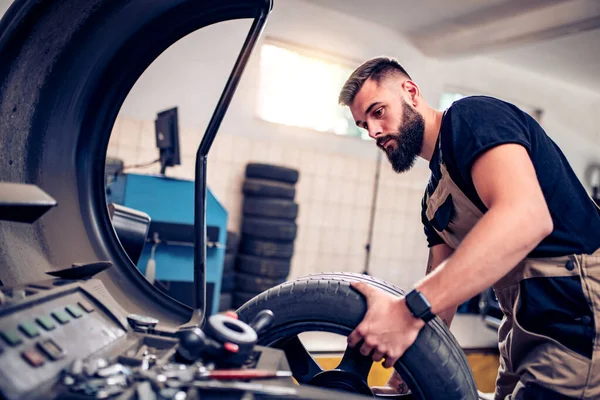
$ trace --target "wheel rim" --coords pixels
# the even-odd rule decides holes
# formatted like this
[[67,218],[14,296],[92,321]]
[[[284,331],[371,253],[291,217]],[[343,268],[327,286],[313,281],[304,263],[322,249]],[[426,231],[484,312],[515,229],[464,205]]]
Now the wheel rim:
[[[299,382],[297,383],[347,391],[353,393],[372,395],[376,398],[380,397],[372,393],[367,383],[367,378],[373,363],[370,357],[362,356],[357,347],[353,349],[347,346],[341,361],[335,369],[324,371],[317,363],[304,346],[298,337],[301,333],[314,331],[332,333],[347,336],[351,333],[353,329],[340,324],[314,320],[316,321],[302,321],[274,327],[263,333],[259,339],[258,344],[268,347],[276,348],[284,351],[294,378]],[[425,399],[425,395],[410,373],[403,365],[401,359],[396,363],[395,368],[400,374],[411,390],[413,396],[406,396],[405,399]]]

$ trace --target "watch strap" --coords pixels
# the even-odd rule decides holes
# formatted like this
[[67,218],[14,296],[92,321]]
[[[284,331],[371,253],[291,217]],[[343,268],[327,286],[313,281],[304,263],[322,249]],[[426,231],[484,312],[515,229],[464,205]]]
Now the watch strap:
[[430,321],[431,319],[435,318],[435,314],[432,313],[430,304],[427,300],[423,294],[416,289],[412,289],[405,297],[405,302],[409,310],[414,317],[421,319],[426,322]]

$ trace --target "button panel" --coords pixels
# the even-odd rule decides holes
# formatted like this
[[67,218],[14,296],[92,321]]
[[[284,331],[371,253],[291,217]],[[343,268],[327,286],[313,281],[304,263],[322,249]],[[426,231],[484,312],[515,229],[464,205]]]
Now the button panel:
[[25,359],[32,367],[36,368],[43,365],[45,363],[45,359],[43,355],[39,353],[35,348],[24,351],[22,354],[23,359]]
[[75,305],[68,305],[66,308],[67,312],[72,316],[75,318],[79,318],[83,316],[83,312],[79,306]]
[[[26,398],[45,398],[41,384],[55,378],[77,358],[85,358],[104,349],[116,341],[124,338],[127,327],[123,324],[124,316],[110,313],[112,306],[117,304],[112,300],[107,302],[106,308],[98,308],[91,300],[87,291],[96,289],[98,284],[85,287],[86,283],[81,283],[82,289],[70,286],[50,289],[46,298],[43,289],[30,299],[26,296],[21,302],[1,304],[2,312],[0,319],[0,367],[3,371],[0,375],[0,397],[9,399]],[[12,288],[1,288],[6,289],[12,292]],[[2,364],[10,367],[2,368]]]
[[51,314],[59,323],[64,324],[68,323],[71,319],[71,317],[65,311],[61,310],[56,310],[51,313]]
[[0,331],[0,335],[6,343],[13,347],[20,345],[23,341],[18,331],[14,330],[5,330],[1,332]]
[[85,301],[79,301],[78,303],[80,307],[88,313],[90,313],[94,311],[94,309],[92,305]]
[[49,331],[55,329],[56,326],[53,320],[48,316],[41,316],[36,319],[37,323],[42,326],[45,330]]
[[39,336],[40,333],[38,329],[34,323],[30,322],[27,322],[20,324],[19,327],[22,332],[24,332],[27,337],[32,338]]
[[64,357],[65,353],[63,349],[56,344],[52,339],[45,339],[37,344],[40,349],[52,360],[56,361]]

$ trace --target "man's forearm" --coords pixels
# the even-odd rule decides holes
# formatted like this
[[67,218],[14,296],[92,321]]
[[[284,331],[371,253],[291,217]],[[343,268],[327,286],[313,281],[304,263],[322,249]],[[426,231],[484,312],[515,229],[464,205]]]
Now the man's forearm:
[[549,232],[547,226],[536,220],[536,214],[525,206],[520,208],[513,205],[492,208],[481,218],[451,257],[416,285],[417,289],[422,292],[431,304],[432,312],[439,315],[455,310],[457,306],[490,286],[516,266]]

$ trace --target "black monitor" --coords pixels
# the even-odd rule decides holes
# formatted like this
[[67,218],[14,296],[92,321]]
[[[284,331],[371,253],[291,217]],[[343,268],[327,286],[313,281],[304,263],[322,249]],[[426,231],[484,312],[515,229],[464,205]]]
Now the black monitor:
[[180,156],[177,107],[157,113],[155,122],[156,144],[160,152],[161,174],[165,173],[166,167],[170,166],[181,165]]

